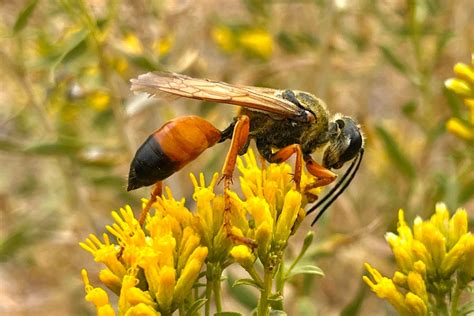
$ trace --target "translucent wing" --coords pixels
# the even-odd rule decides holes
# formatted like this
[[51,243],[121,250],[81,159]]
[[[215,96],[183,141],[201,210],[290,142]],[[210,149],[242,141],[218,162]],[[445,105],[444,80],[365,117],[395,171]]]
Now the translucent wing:
[[223,82],[206,79],[199,79],[179,74],[173,73],[150,72],[131,80],[132,85],[131,90],[135,92],[145,92],[152,95],[169,94],[177,96],[214,102],[230,104],[236,105],[282,116],[305,122],[313,119],[312,114],[304,109],[293,103],[280,97],[281,91],[268,88],[261,88],[246,86],[236,86]]

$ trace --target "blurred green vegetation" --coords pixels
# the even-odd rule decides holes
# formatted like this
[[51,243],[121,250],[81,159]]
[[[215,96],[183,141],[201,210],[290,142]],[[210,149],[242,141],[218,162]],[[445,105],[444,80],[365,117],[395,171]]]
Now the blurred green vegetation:
[[[315,310],[321,315],[375,315],[390,314],[388,307],[367,292],[361,284],[362,264],[368,258],[385,272],[394,270],[382,233],[395,228],[397,208],[405,208],[408,219],[418,214],[427,217],[437,201],[444,201],[451,210],[463,206],[472,212],[474,208],[474,145],[446,132],[445,123],[451,116],[466,120],[469,115],[459,98],[444,88],[443,81],[453,76],[452,67],[456,62],[469,63],[474,47],[474,3],[470,1],[413,0],[303,1],[197,1],[33,0],[3,2],[0,8],[0,67],[2,78],[0,109],[0,254],[1,314],[81,315],[92,310],[82,298],[84,294],[79,274],[80,268],[99,269],[76,244],[92,232],[96,233],[110,221],[109,212],[127,203],[138,206],[141,198],[149,196],[146,188],[129,194],[125,189],[128,166],[135,150],[148,134],[174,116],[190,114],[202,115],[222,129],[234,115],[233,107],[188,101],[147,99],[129,92],[129,79],[150,70],[167,70],[241,84],[310,91],[324,99],[333,113],[339,112],[356,117],[365,132],[367,153],[360,172],[350,189],[335,204],[316,229],[313,257],[325,272],[326,278],[307,277],[294,284],[288,314],[312,315]],[[186,185],[189,171],[204,170],[208,176],[220,169],[227,146],[223,144],[207,152],[190,166],[166,181],[178,196],[190,197],[191,187]],[[228,291],[228,308],[244,311],[252,302],[247,293]]]

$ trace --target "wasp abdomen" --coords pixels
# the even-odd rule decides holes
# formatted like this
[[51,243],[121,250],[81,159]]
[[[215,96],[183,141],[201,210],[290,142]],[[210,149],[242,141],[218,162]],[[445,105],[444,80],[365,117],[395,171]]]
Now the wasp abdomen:
[[137,151],[130,167],[127,191],[130,191],[144,186],[148,186],[165,179],[195,159],[206,149],[217,143],[221,138],[221,132],[208,122],[200,117],[194,116],[185,116],[170,121],[152,134],[148,138]]

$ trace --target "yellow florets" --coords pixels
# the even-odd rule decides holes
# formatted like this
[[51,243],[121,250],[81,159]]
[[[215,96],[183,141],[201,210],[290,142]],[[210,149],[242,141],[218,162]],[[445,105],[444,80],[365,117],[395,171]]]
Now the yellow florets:
[[467,212],[463,209],[458,209],[450,219],[449,212],[444,204],[440,203],[436,205],[436,212],[429,220],[423,221],[419,216],[415,219],[412,229],[408,226],[404,218],[404,210],[399,210],[398,234],[386,233],[386,239],[392,249],[399,271],[395,272],[392,279],[384,277],[367,263],[366,268],[373,279],[364,275],[363,279],[378,296],[387,300],[394,306],[401,315],[427,315],[436,311],[439,304],[443,305],[447,301],[444,297],[453,295],[452,288],[456,287],[456,295],[473,280],[474,244],[474,237],[467,229]]
[[464,100],[464,103],[470,113],[468,119],[460,118],[456,117],[450,118],[446,124],[447,130],[459,137],[466,140],[473,141],[474,139],[474,53],[471,57],[471,65],[467,65],[463,63],[457,63],[453,68],[456,78],[447,79],[444,84],[447,88],[455,93]]
[[[118,314],[169,315],[178,309],[184,311],[201,298],[198,291],[193,289],[205,263],[206,269],[206,291],[207,295],[213,291],[218,295],[223,270],[231,263],[237,262],[259,283],[262,279],[255,268],[255,263],[258,258],[271,277],[281,262],[288,240],[304,217],[303,207],[307,203],[305,195],[294,190],[290,166],[286,164],[270,164],[263,169],[259,168],[254,153],[250,149],[248,154],[238,161],[237,165],[241,175],[239,183],[243,194],[242,198],[234,191],[228,191],[232,234],[259,245],[255,249],[253,245],[237,244],[229,237],[224,225],[225,195],[213,192],[219,179],[216,173],[207,185],[202,173],[198,178],[191,174],[194,191],[193,197],[196,207],[194,214],[186,207],[184,199],[176,200],[169,189],[153,204],[154,214],[148,214],[144,227],[140,226],[129,205],[111,214],[116,222],[106,227],[109,233],[102,236],[102,241],[93,234],[80,246],[94,255],[95,260],[106,266],[98,275],[102,283],[118,295]],[[89,300],[100,310],[109,311],[111,307],[106,294],[99,288],[91,289],[88,279],[84,277]],[[303,173],[301,185],[303,190],[315,180]],[[109,234],[116,238],[117,244],[111,242]]]

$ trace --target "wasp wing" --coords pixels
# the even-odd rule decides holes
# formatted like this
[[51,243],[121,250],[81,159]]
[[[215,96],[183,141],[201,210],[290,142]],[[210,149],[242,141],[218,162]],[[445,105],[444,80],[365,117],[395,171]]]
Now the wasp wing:
[[180,74],[174,73],[150,72],[131,80],[132,85],[131,90],[135,92],[145,92],[152,95],[167,94],[183,97],[207,101],[230,104],[236,105],[282,116],[305,122],[310,120],[312,114],[293,103],[278,96],[282,91],[266,88],[262,88],[246,86],[239,86],[233,85],[223,82],[206,79],[199,79]]

